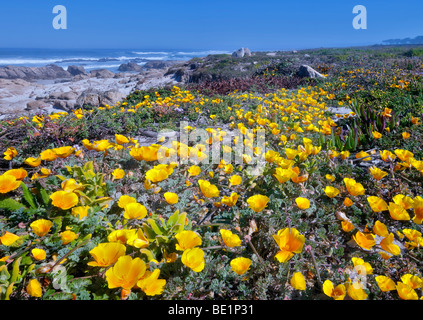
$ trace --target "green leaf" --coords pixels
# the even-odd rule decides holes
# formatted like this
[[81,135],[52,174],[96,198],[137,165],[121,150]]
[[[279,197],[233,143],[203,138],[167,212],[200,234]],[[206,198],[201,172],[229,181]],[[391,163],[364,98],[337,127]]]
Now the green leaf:
[[21,182],[21,187],[23,190],[23,194],[25,201],[29,204],[32,209],[36,209],[36,207],[37,207],[35,203],[34,198],[31,192],[25,184],[26,183]]
[[10,198],[5,198],[7,199],[0,200],[0,209],[5,209],[10,211],[14,211],[26,206]]

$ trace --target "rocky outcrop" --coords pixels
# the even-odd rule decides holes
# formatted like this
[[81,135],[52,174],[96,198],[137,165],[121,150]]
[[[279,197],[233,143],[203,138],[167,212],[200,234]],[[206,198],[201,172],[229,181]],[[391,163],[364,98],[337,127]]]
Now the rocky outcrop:
[[325,78],[324,76],[309,66],[307,65],[303,65],[299,68],[298,75],[298,76],[302,77],[315,78]]
[[73,66],[68,66],[67,71],[68,72],[73,76],[82,75],[87,75],[87,74],[84,67],[82,66],[77,66],[71,65]]
[[118,71],[123,72],[133,72],[142,71],[143,67],[138,64],[134,62],[130,62],[128,63],[119,65]]
[[169,68],[177,64],[183,63],[185,61],[170,60],[166,60],[168,61],[149,61],[142,67],[145,69],[164,69]]
[[92,70],[90,73],[90,77],[100,78],[104,79],[111,78],[115,77],[115,73],[112,72],[106,69],[100,69],[98,70]]
[[0,67],[0,78],[7,79],[13,79],[36,80],[50,80],[62,78],[71,78],[72,74],[65,70],[63,68],[53,64],[42,67],[34,67],[12,66]]
[[83,91],[80,96],[76,100],[76,106],[81,107],[88,105],[89,106],[100,106],[113,105],[117,102],[123,99],[125,96],[124,94],[116,90],[102,91],[94,89],[88,89]]
[[246,48],[241,48],[236,51],[232,53],[232,56],[236,58],[242,58],[246,56],[250,56],[252,55],[250,49]]

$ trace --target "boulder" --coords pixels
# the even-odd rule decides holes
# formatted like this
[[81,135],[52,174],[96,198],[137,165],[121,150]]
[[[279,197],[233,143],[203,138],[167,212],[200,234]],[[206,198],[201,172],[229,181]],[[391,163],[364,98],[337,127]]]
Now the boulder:
[[86,105],[93,106],[100,106],[113,105],[117,102],[122,100],[125,96],[124,94],[116,90],[111,90],[103,92],[98,90],[89,89],[82,92],[80,96],[76,100],[75,106],[82,107]]
[[33,111],[41,109],[46,107],[49,105],[46,101],[42,100],[35,100],[27,103],[25,110],[28,111]]
[[315,78],[324,78],[324,76],[309,66],[307,65],[303,65],[299,68],[298,75],[298,76],[302,77]]
[[68,72],[73,76],[82,75],[87,75],[87,74],[83,66],[79,66],[71,65],[73,66],[68,66],[67,71]]
[[68,72],[59,66],[52,64],[42,67],[34,67],[12,66],[0,67],[0,78],[7,79],[13,79],[36,80],[52,80],[62,78],[70,78],[73,76]]
[[250,56],[252,55],[250,49],[246,48],[241,48],[236,51],[232,53],[232,56],[236,58],[243,58],[245,56]]
[[140,71],[142,70],[142,66],[141,66],[134,62],[130,62],[126,64],[121,64],[118,69],[118,71],[123,72]]
[[183,62],[184,61],[170,60],[163,61],[159,60],[161,61],[148,61],[148,62],[144,64],[143,68],[146,69],[164,69],[169,68],[175,65]]
[[112,78],[116,75],[114,73],[106,69],[101,69],[97,70],[93,70],[90,72],[90,76],[93,77],[106,79],[104,78]]

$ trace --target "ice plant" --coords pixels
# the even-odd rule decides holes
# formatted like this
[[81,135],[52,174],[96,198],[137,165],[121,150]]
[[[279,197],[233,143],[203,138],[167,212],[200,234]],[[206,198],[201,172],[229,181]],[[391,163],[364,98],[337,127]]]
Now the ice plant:
[[67,191],[59,190],[50,195],[50,198],[52,201],[53,206],[57,207],[63,210],[66,210],[71,208],[77,205],[79,201],[78,195],[76,193]]
[[232,233],[232,231],[224,229],[222,229],[221,228],[220,233],[224,242],[226,246],[231,247],[236,247],[241,245],[241,240],[238,235]]
[[204,251],[199,248],[195,247],[195,248],[185,250],[182,255],[181,260],[184,265],[191,269],[195,272],[200,272],[204,269],[205,265],[204,255]]
[[267,196],[261,195],[256,195],[249,197],[247,200],[247,202],[250,208],[255,212],[261,212],[267,205],[269,201],[269,199]]
[[146,265],[144,261],[137,257],[133,259],[130,255],[123,255],[119,257],[114,265],[106,271],[105,275],[108,283],[108,288],[112,289],[119,287],[128,290],[132,289],[137,283],[140,278],[145,274],[146,270]]
[[239,257],[231,260],[230,265],[232,269],[235,273],[239,275],[243,275],[246,271],[248,271],[252,263],[252,260],[248,258],[243,257]]
[[295,253],[301,253],[305,242],[305,238],[304,235],[299,234],[298,230],[294,228],[286,228],[278,231],[276,235],[273,235],[273,237],[279,247],[280,251],[275,255],[279,262],[284,263],[293,257]]
[[185,251],[183,250],[191,249],[202,244],[202,240],[200,236],[195,232],[190,230],[185,230],[181,232],[177,233],[179,234],[174,235],[178,242],[176,245],[176,250]]
[[121,256],[125,255],[126,251],[126,247],[122,244],[117,242],[112,242],[110,243],[101,243],[99,244],[89,252],[95,261],[88,262],[89,267],[90,266],[103,267],[107,267],[115,263]]
[[42,219],[38,219],[30,224],[30,226],[32,230],[37,236],[42,237],[46,235],[50,230],[53,225],[53,224],[50,220]]
[[292,277],[290,281],[291,286],[295,289],[298,290],[305,290],[306,288],[306,284],[305,279],[301,272],[295,272]]

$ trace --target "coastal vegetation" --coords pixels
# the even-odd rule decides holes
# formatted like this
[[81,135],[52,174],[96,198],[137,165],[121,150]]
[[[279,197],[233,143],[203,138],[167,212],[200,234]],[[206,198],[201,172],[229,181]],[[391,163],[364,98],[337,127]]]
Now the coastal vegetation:
[[[279,299],[422,300],[423,222],[423,61],[420,47],[384,47],[306,50],[297,52],[258,53],[242,58],[220,55],[189,61],[197,66],[195,80],[181,85],[135,91],[114,105],[90,106],[48,115],[38,114],[7,119],[0,121],[1,154],[0,174],[0,299],[86,300],[151,299],[275,300]],[[227,161],[207,162],[206,145],[219,144],[236,129],[242,133],[241,139],[222,146],[219,154],[236,156],[235,144],[242,144],[241,163]],[[298,61],[305,61],[325,78],[303,78],[296,73]],[[179,141],[178,137],[202,128],[208,135],[205,141]],[[250,171],[255,158],[264,161],[262,174],[254,175]],[[259,131],[265,133],[265,149],[256,145]],[[162,163],[163,156],[175,155],[176,161]]]

